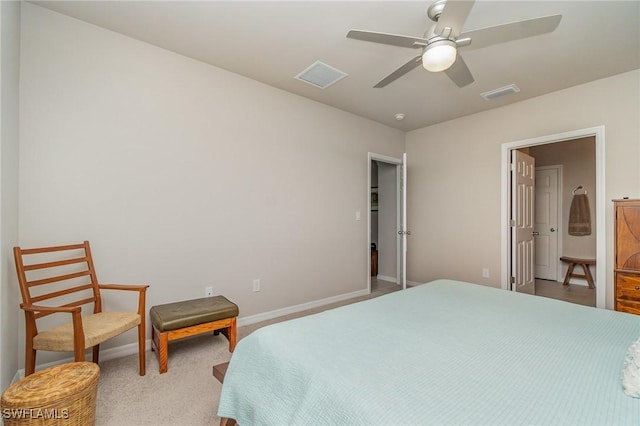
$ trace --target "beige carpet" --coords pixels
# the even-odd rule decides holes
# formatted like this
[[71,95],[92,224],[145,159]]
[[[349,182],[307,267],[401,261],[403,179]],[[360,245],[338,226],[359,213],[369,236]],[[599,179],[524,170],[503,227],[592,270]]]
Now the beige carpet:
[[[212,375],[212,367],[217,364],[228,361],[231,355],[228,350],[228,342],[224,336],[206,335],[170,343],[168,372],[162,375],[158,374],[158,363],[154,352],[147,352],[147,374],[141,378],[138,373],[137,354],[101,363],[101,376],[99,381],[96,417],[96,425],[190,425],[219,424],[217,411],[221,385]],[[318,312],[338,306],[363,300],[398,290],[398,286],[381,282],[370,296],[357,298],[292,315],[239,328],[238,333],[239,340],[258,328],[273,323]]]

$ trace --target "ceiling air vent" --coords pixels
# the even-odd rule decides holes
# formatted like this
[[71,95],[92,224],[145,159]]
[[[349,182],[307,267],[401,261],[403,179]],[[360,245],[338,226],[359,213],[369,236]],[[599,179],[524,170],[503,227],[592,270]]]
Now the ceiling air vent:
[[489,91],[480,94],[484,99],[488,101],[503,96],[519,92],[520,90],[515,84],[511,84],[506,86]]
[[294,78],[319,88],[324,89],[330,86],[348,75],[347,74],[320,61],[317,61],[300,73]]

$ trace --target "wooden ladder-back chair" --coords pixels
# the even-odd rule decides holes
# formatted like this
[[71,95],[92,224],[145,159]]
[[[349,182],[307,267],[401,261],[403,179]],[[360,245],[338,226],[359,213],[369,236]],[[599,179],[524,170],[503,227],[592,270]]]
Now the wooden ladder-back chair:
[[[145,375],[146,370],[145,353],[145,339],[146,335],[145,318],[145,300],[147,285],[98,284],[88,240],[83,243],[71,245],[25,249],[14,247],[14,256],[23,302],[20,306],[25,312],[26,329],[25,377],[35,372],[36,350],[74,352],[75,362],[85,361],[85,350],[93,347],[93,362],[98,364],[99,344],[137,326],[138,332],[140,375]],[[101,290],[123,290],[139,292],[137,312],[103,312]],[[70,322],[43,331],[39,330],[35,320],[56,313],[70,314]],[[82,315],[82,305],[93,304],[93,313]]]

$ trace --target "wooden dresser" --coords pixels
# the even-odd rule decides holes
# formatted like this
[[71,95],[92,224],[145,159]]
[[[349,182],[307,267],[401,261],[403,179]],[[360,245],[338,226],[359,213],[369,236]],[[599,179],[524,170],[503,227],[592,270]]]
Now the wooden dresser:
[[616,310],[640,315],[640,199],[625,199],[623,200],[614,200],[615,220],[614,265]]

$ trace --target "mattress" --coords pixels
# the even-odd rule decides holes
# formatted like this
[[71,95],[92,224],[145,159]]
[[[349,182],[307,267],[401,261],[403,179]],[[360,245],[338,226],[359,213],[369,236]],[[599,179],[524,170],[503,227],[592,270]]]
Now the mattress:
[[402,291],[259,329],[239,342],[232,357],[222,389],[218,414],[222,417],[233,418],[241,425],[381,424],[496,425],[605,425],[640,424],[640,400],[625,395],[621,383],[622,370],[627,349],[640,335],[640,317],[450,280],[439,280]]

